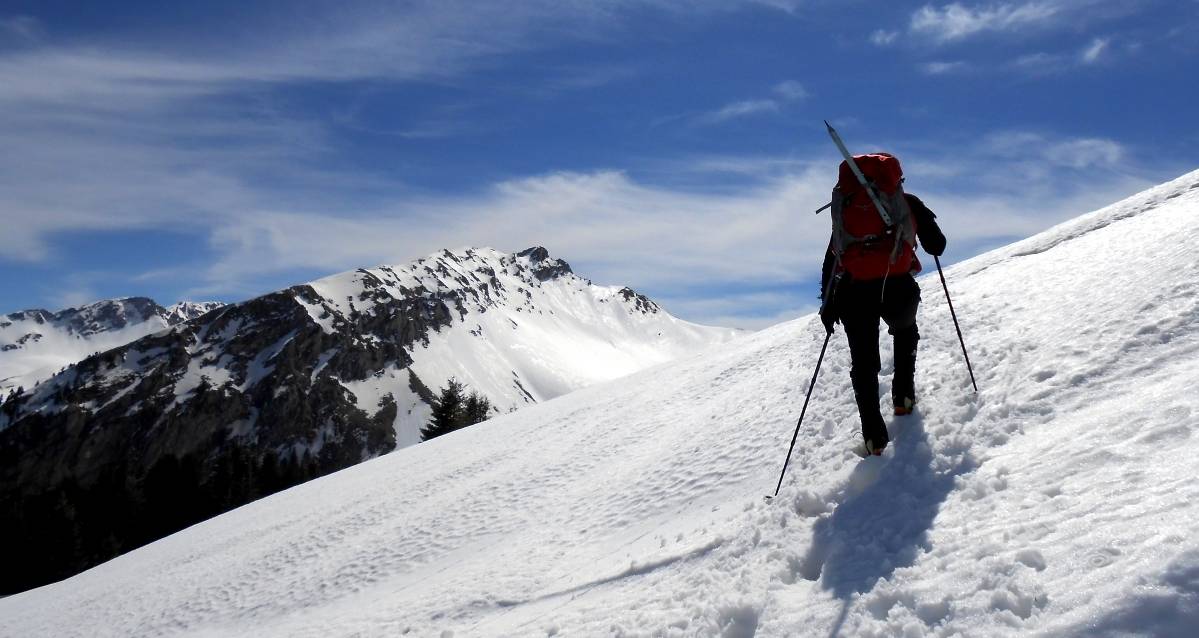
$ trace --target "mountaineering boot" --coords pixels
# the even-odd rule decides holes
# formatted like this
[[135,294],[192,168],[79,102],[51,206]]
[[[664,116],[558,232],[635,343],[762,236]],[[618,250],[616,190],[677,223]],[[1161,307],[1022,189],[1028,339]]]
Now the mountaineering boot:
[[861,422],[863,439],[867,442],[867,453],[874,454],[876,449],[880,452],[890,442],[885,422],[882,416],[878,400],[878,379],[874,370],[861,371],[853,367],[850,374]]
[[877,446],[872,439],[866,439],[856,444],[851,451],[857,456],[864,459],[873,456],[881,456],[888,443],[883,443]]
[[915,403],[914,374],[919,334],[915,324],[905,328],[891,331],[894,336],[894,372],[891,391],[895,415],[900,416],[909,415],[913,410]]

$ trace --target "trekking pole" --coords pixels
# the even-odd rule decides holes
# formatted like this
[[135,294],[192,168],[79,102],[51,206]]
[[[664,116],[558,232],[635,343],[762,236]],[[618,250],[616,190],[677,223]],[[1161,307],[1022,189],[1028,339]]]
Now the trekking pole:
[[791,457],[810,398],[830,339],[833,333],[830,330],[826,335],[810,385],[795,430],[779,480],[774,494],[765,496],[765,500],[770,500],[778,495],[789,461]]
[[946,282],[938,256],[934,255],[934,259],[938,270],[938,273],[946,295],[947,301],[963,353],[967,365],[974,391],[977,393],[978,389],[972,369],[960,327],[952,303]]

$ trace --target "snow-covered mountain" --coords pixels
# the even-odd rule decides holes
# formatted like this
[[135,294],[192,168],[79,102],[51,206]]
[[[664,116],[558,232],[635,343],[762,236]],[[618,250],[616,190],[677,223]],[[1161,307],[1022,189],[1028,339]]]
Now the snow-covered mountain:
[[[428,422],[429,408],[425,389],[437,390],[453,377],[488,398],[498,414],[550,399],[598,382],[614,379],[736,337],[738,330],[695,325],[673,317],[648,298],[626,287],[597,285],[574,274],[567,262],[550,257],[545,249],[537,246],[513,255],[489,249],[447,250],[403,267],[385,267],[342,274],[309,283],[318,299],[299,299],[309,316],[328,336],[346,330],[355,316],[388,318],[397,300],[445,300],[431,311],[438,324],[405,344],[405,351],[363,379],[339,375],[339,382],[353,394],[358,408],[373,415],[389,395],[398,405],[393,426],[399,448],[420,442],[420,428]],[[340,354],[336,347],[322,351],[319,361],[327,362]],[[372,333],[375,338],[386,339],[386,334]]]
[[[627,288],[594,285],[540,247],[512,255],[489,249],[448,250],[404,266],[388,266],[345,273],[228,306],[85,359],[0,405],[0,513],[20,520],[14,545],[48,539],[47,528],[63,531],[76,551],[56,551],[56,559],[77,564],[50,572],[59,578],[122,550],[289,485],[419,442],[435,392],[453,378],[488,398],[496,414],[552,398],[597,382],[613,379],[735,337],[736,330],[695,325],[673,317],[649,299]],[[83,503],[122,503],[132,527]],[[47,563],[40,560],[9,569],[8,575],[46,573]],[[165,485],[191,494],[182,510]]]
[[803,317],[708,351],[534,406],[268,497],[51,586],[0,600],[0,634],[26,636],[215,635],[230,636],[708,636],[1190,636],[1199,620],[1199,494],[1192,453],[1199,424],[1199,258],[1192,247],[1199,241],[1199,171],[1037,236],[954,266],[946,272],[982,391],[973,395],[938,280],[924,278],[917,414],[894,422],[895,442],[882,458],[860,461],[847,450],[858,435],[845,346],[839,333],[829,351],[779,499],[763,502],[775,483],[824,334],[816,316]]
[[223,305],[218,302],[181,302],[165,308],[148,298],[131,297],[97,302],[80,307],[53,312],[41,309],[31,309],[0,316],[0,398],[17,387],[31,388],[36,383],[52,376],[63,368],[79,361],[94,353],[111,349],[200,316]]

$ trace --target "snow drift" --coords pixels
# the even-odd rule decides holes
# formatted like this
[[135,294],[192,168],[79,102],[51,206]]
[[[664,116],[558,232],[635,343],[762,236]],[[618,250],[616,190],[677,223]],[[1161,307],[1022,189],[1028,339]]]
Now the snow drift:
[[946,272],[982,391],[974,396],[937,280],[923,279],[917,414],[894,422],[895,442],[882,458],[860,461],[848,451],[858,429],[842,336],[831,347],[779,499],[767,504],[761,496],[772,491],[824,332],[813,315],[626,378],[595,386],[366,463],[240,508],[54,585],[0,600],[0,634],[28,636],[116,635],[723,636],[1189,635],[1199,618],[1199,494],[1190,454],[1199,422],[1199,282],[1198,171],[1008,247],[959,264]]

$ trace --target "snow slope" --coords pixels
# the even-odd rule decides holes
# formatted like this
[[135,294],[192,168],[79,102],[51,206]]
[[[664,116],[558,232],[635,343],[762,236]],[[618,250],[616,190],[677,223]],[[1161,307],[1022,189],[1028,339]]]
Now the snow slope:
[[0,600],[0,636],[190,636],[709,636],[1024,636],[1190,636],[1199,620],[1199,493],[1190,454],[1199,424],[1199,251],[1199,171],[1026,240],[947,270],[982,393],[973,396],[936,275],[924,279],[918,414],[895,422],[896,441],[883,458],[860,461],[848,451],[857,434],[843,336],[833,338],[780,498],[768,503],[761,496],[771,492],[824,334],[815,316],[801,318],[696,355],[589,388],[366,463],[242,507],[54,585]]

